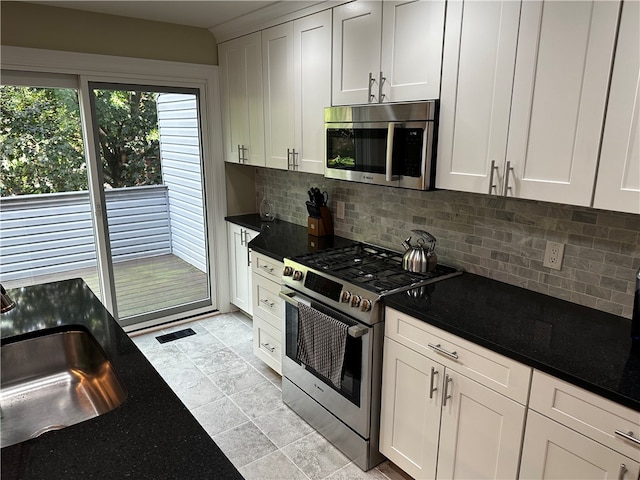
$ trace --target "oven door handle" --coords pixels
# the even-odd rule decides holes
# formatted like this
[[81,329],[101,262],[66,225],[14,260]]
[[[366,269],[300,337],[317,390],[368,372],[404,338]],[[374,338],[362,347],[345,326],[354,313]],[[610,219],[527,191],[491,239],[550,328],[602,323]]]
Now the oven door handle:
[[[299,302],[291,298],[296,295],[295,291],[289,289],[283,288],[279,293],[279,297],[296,308],[298,308]],[[368,328],[361,325],[350,325],[347,330],[348,335],[352,337],[357,338],[361,337],[368,333]]]

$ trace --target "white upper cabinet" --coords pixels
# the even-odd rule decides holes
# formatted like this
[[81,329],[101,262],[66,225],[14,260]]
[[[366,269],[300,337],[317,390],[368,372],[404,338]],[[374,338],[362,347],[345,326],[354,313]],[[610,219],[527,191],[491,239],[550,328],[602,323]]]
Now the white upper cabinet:
[[294,112],[293,77],[293,26],[291,22],[262,31],[262,42],[263,70],[262,74],[264,89],[266,166],[274,168],[287,169],[291,162],[290,150],[293,148]]
[[262,51],[261,32],[252,34],[222,43],[218,47],[219,60],[221,76],[221,100],[225,161],[258,166],[265,166],[263,101],[262,64]]
[[470,192],[499,194],[502,187],[501,174],[505,159],[520,10],[520,3],[515,1],[496,1],[486,2],[450,0],[448,4],[444,44],[436,180],[436,187]]
[[506,160],[513,171],[506,173],[505,183],[512,190],[503,192],[507,196],[586,206],[590,206],[596,172],[600,142],[619,13],[619,1],[524,1],[522,5]]
[[388,1],[382,2],[356,1],[333,8],[333,90],[332,101],[334,105],[360,104],[434,99],[439,97],[440,75],[445,2],[437,0],[423,1]]
[[618,20],[619,2],[585,1],[531,1],[522,2],[491,2],[449,1],[443,64],[437,176],[436,187],[441,188],[587,206],[591,204]]
[[622,8],[622,13],[610,91],[593,207],[639,214],[640,210],[640,126],[639,122],[640,110],[640,31],[638,27],[640,16],[640,2],[624,2]]
[[264,99],[266,163],[267,167],[315,173],[324,173],[324,108],[331,104],[331,11],[328,10],[262,31],[263,78],[265,92]]
[[294,114],[295,124],[294,133],[296,157],[295,162],[297,170],[309,173],[324,174],[325,139],[324,122],[324,108],[331,106],[331,58],[332,20],[331,11],[328,10],[294,21]]

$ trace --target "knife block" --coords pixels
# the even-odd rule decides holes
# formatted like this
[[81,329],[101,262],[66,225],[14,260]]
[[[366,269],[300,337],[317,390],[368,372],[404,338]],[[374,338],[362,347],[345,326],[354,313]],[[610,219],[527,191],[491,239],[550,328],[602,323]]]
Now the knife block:
[[328,207],[324,206],[319,208],[320,212],[320,216],[319,218],[308,216],[308,234],[319,237],[324,236],[328,236],[333,235],[333,225],[330,212]]

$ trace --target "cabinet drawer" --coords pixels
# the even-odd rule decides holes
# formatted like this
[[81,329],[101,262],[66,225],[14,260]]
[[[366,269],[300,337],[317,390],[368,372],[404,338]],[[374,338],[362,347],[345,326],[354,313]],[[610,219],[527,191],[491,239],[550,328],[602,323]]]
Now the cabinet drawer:
[[252,270],[253,272],[280,284],[282,275],[283,263],[271,258],[252,251]]
[[253,329],[254,339],[253,348],[254,354],[281,375],[281,333],[268,322],[258,316],[254,316],[253,321]]
[[283,313],[282,300],[279,296],[281,285],[259,275],[253,275],[253,309],[254,315],[259,315],[262,319],[267,321],[280,331],[282,329],[283,319]]
[[531,373],[531,368],[509,358],[444,331],[424,322],[387,307],[385,315],[385,335],[410,348],[437,361],[450,368],[524,405],[527,403]]
[[631,458],[636,459],[640,458],[640,444],[625,438],[616,431],[629,435],[631,431],[634,438],[640,443],[640,413],[576,386],[536,370],[533,375],[530,402],[530,408],[575,430]]

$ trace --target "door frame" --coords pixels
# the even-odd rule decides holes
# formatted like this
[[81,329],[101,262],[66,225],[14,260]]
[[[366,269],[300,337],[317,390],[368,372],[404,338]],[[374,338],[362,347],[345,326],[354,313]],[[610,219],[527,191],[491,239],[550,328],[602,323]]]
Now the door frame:
[[[199,315],[216,309],[223,312],[230,311],[228,275],[227,241],[224,218],[226,210],[226,186],[222,144],[222,131],[220,113],[218,66],[113,56],[7,46],[1,46],[2,69],[7,70],[74,75],[78,77],[82,112],[86,116],[90,111],[88,81],[101,82],[195,88],[200,90],[201,135],[205,188],[206,219],[208,242],[209,278],[211,289],[211,306],[192,310],[187,315]],[[125,330],[131,331],[150,327],[185,317],[185,313],[176,313],[161,318],[124,326]],[[91,130],[85,134],[87,161],[95,161],[95,145]],[[104,285],[105,305],[110,312],[116,313],[112,287]],[[99,198],[92,197],[92,209],[96,218],[99,214]],[[84,128],[93,128],[84,121]],[[97,179],[90,179],[93,187]],[[105,256],[105,252],[101,251],[99,257]],[[99,266],[105,268],[102,260]]]

